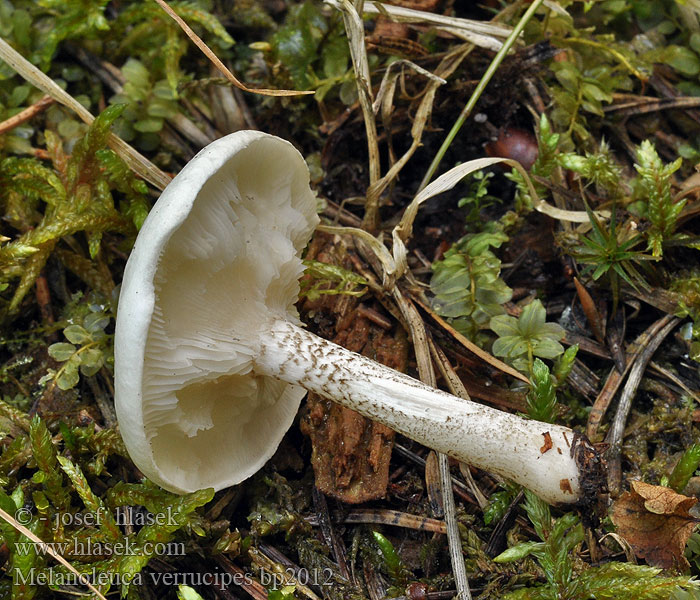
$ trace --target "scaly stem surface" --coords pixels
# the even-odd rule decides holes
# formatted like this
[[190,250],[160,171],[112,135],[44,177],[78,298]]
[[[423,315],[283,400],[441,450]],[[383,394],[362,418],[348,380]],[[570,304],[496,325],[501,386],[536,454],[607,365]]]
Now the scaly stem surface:
[[530,420],[453,396],[321,338],[282,319],[271,322],[261,335],[259,356],[255,361],[255,371],[302,387],[356,411],[393,429],[429,447],[472,465],[501,475],[525,486],[550,503],[574,503],[582,501],[586,490],[588,473],[582,472],[580,447],[591,448],[585,438],[564,427]]

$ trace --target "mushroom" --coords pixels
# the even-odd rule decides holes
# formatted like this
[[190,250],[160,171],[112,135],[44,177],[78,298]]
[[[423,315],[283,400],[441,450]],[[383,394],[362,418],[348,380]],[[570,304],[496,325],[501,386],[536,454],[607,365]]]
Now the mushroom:
[[260,469],[273,453],[290,425],[307,390],[349,407],[431,448],[524,485],[550,503],[576,503],[597,492],[601,466],[587,438],[561,426],[529,420],[450,395],[321,338],[303,328],[295,308],[303,266],[300,255],[318,222],[315,198],[309,187],[309,171],[303,159],[290,143],[262,132],[241,131],[217,140],[198,153],[169,184],[144,223],[126,267],[119,301],[115,345],[115,403],[121,433],[132,459],[144,474],[166,489],[180,494],[205,487],[221,489],[242,481]]

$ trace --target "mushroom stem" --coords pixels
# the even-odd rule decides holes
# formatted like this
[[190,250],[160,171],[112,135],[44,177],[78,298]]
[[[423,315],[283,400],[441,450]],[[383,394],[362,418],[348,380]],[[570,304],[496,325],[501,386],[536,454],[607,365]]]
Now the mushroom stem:
[[592,447],[585,437],[565,427],[527,419],[453,396],[317,336],[281,318],[273,322],[260,335],[260,353],[255,362],[255,371],[304,388],[356,411],[428,447],[444,453],[466,463],[506,477],[530,489],[550,503],[582,503],[592,486],[590,479],[597,474],[590,472],[590,451]]

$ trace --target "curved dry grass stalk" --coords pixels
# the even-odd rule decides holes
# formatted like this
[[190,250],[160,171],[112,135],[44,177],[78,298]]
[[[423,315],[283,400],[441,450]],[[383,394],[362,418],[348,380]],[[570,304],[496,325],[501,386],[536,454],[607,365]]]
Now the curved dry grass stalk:
[[283,97],[305,95],[316,93],[313,91],[281,90],[263,88],[257,89],[248,87],[235,77],[232,73],[208,46],[170,6],[163,0],[155,0],[163,9],[178,25],[193,42],[225,76],[234,86],[244,91],[266,96]]

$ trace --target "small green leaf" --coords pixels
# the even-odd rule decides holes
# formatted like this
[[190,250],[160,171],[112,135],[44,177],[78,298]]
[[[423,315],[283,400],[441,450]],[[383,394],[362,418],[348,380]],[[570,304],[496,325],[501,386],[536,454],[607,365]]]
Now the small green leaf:
[[91,341],[91,337],[89,333],[86,329],[81,326],[76,324],[72,324],[64,329],[64,334],[67,339],[71,342],[75,344],[83,344]]
[[344,37],[331,37],[323,47],[323,70],[325,77],[337,79],[343,76],[348,71],[349,49],[347,41]]
[[80,371],[84,376],[93,376],[101,369],[104,363],[103,353],[98,348],[88,348],[88,349],[80,353],[81,364]]
[[96,313],[91,313],[86,316],[83,321],[83,325],[89,333],[96,333],[97,331],[104,330],[107,326],[109,324],[110,318],[106,316],[103,313],[100,312]]
[[540,300],[534,300],[524,308],[518,320],[518,328],[521,335],[530,337],[538,333],[544,324],[546,319],[546,311]]
[[504,563],[513,562],[517,560],[520,560],[528,556],[534,552],[543,549],[544,543],[542,542],[524,542],[509,548],[497,556],[493,558],[493,561],[497,563]]
[[564,352],[563,346],[558,342],[549,338],[543,338],[533,341],[532,344],[533,354],[542,358],[551,359],[557,358],[559,356]]
[[202,596],[195,590],[191,587],[183,584],[180,584],[178,588],[177,593],[178,600],[203,600]]
[[59,362],[63,362],[69,359],[75,353],[77,349],[74,345],[69,343],[59,342],[60,343],[55,343],[49,346],[48,351],[49,355],[57,361]]
[[79,359],[73,359],[69,360],[59,373],[56,379],[56,383],[61,390],[66,390],[71,389],[76,386],[79,381]]
[[492,347],[492,351],[494,355],[503,357],[514,358],[519,356],[527,352],[528,345],[526,340],[519,336],[505,336],[497,338]]
[[514,336],[519,336],[520,332],[518,326],[518,319],[509,315],[497,315],[490,320],[490,327],[499,337]]
[[691,77],[697,75],[700,71],[700,60],[697,55],[689,48],[682,46],[668,46],[664,54],[664,61],[672,67],[684,75]]
[[148,118],[139,120],[134,123],[134,129],[142,133],[157,133],[162,129],[163,125],[163,119],[159,118]]

